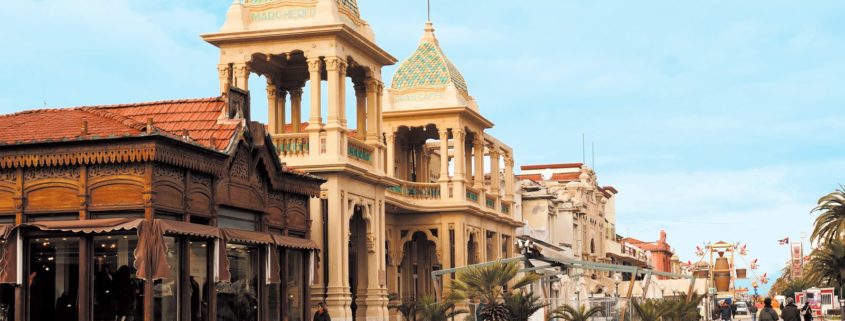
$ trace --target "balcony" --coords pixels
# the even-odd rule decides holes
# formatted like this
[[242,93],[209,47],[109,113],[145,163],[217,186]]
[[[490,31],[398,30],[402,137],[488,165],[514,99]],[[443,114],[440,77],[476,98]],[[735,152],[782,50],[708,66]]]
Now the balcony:
[[371,145],[354,137],[345,134],[333,140],[328,139],[331,134],[324,131],[317,133],[308,133],[310,132],[275,134],[271,136],[273,142],[282,162],[311,172],[322,172],[330,169],[335,170],[346,164],[350,165],[362,173],[384,173],[384,160],[379,160],[379,155],[384,156],[380,151],[380,147]]
[[[453,182],[443,183],[424,183],[401,181],[399,185],[387,188],[387,199],[395,204],[410,209],[420,211],[440,211],[446,208],[468,207],[490,215],[512,217],[513,202],[504,200],[497,195],[489,194],[485,190],[465,186],[463,192],[457,190],[461,185]],[[462,194],[466,197],[459,198]]]

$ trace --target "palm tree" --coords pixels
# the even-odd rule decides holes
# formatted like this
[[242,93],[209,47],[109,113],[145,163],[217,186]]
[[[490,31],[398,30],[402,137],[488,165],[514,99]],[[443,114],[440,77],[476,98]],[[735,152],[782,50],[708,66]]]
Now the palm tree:
[[448,321],[452,319],[456,316],[467,312],[467,310],[462,309],[458,309],[454,306],[458,299],[453,295],[449,295],[444,298],[442,302],[438,302],[431,296],[424,296],[419,299],[414,310],[414,313],[419,321]]
[[838,286],[840,291],[840,297],[845,297],[845,241],[839,240],[835,240],[813,251],[810,258],[806,279],[813,283],[820,285]]
[[664,312],[663,321],[676,321],[697,320],[699,317],[698,305],[704,296],[694,293],[691,295],[689,300],[687,300],[686,295],[682,293],[676,293],[675,297],[664,299],[661,303]]
[[661,319],[667,312],[667,307],[661,301],[652,299],[644,299],[640,300],[633,300],[633,305],[635,313],[639,318],[640,321],[657,321]]
[[526,294],[518,290],[519,291],[514,291],[510,294],[505,296],[504,301],[504,305],[509,311],[511,316],[510,320],[517,321],[527,321],[530,317],[532,315],[539,310],[547,306],[548,304],[543,303],[539,296],[536,296],[532,291]]
[[587,310],[585,305],[580,305],[577,309],[567,304],[557,308],[549,315],[549,320],[558,319],[562,319],[568,321],[588,321],[588,320],[602,312],[602,307],[594,307],[588,310]]
[[812,239],[821,243],[829,243],[835,240],[841,240],[845,235],[845,186],[840,186],[840,188],[818,200],[818,206],[812,210],[821,214],[816,218],[814,229],[812,235]]
[[456,280],[451,285],[452,292],[462,299],[478,299],[483,305],[480,314],[483,320],[505,320],[510,318],[509,312],[503,304],[505,293],[509,283],[513,289],[521,288],[538,280],[539,276],[534,273],[527,273],[515,281],[514,280],[519,272],[519,265],[514,261],[507,262],[497,261],[487,265],[470,266],[458,272]]

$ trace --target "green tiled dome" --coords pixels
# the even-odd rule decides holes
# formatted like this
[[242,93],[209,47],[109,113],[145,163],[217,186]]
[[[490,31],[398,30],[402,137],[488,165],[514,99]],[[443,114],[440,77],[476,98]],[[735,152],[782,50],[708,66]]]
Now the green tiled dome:
[[433,34],[433,27],[429,30],[427,27],[426,35],[414,53],[400,65],[393,78],[392,83],[392,88],[399,90],[426,87],[445,87],[452,83],[459,91],[467,92],[467,86],[463,77],[455,66],[446,57],[443,52]]
[[344,7],[350,10],[358,17],[360,17],[360,15],[356,0],[336,0],[338,4],[339,5]]

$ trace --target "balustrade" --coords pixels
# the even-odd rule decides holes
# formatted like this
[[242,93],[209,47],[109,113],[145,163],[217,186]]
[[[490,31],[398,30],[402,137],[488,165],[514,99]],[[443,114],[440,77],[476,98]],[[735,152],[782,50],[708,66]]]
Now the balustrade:
[[367,163],[372,163],[373,159],[373,155],[374,149],[373,147],[359,140],[352,137],[348,137],[347,144],[347,154],[350,158],[358,160]]
[[401,185],[387,188],[389,193],[415,199],[438,200],[441,198],[440,185],[437,183],[426,183],[404,182]]
[[467,200],[472,202],[475,203],[479,203],[480,199],[480,191],[476,189],[467,186],[466,189],[466,196]]
[[309,152],[309,138],[307,133],[293,133],[289,134],[281,134],[271,135],[278,154],[283,157],[299,157],[308,156]]

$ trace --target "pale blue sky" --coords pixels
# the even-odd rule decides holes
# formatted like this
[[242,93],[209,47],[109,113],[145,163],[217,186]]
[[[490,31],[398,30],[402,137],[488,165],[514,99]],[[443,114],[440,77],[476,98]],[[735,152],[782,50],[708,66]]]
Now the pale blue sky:
[[[483,113],[498,126],[489,132],[515,147],[517,164],[581,161],[581,133],[596,144],[596,163],[601,183],[618,187],[618,232],[645,240],[656,239],[662,227],[685,261],[693,258],[693,246],[708,240],[744,241],[772,277],[787,258],[787,248],[777,246],[776,240],[787,236],[797,238],[811,227],[809,212],[817,198],[845,181],[845,89],[845,3],[838,1],[791,2],[787,1],[433,1],[432,16],[444,51],[462,72]],[[230,1],[192,0],[97,1],[67,0],[59,1],[7,1],[0,11],[0,60],[6,63],[0,74],[0,113],[36,108],[70,106],[213,96],[217,94],[217,49],[201,41],[197,34],[218,30]],[[415,49],[425,20],[425,0],[359,0],[363,17],[371,23],[380,45],[401,60]],[[387,83],[396,67],[387,67],[385,73]],[[258,119],[266,119],[266,112],[256,107]]]

